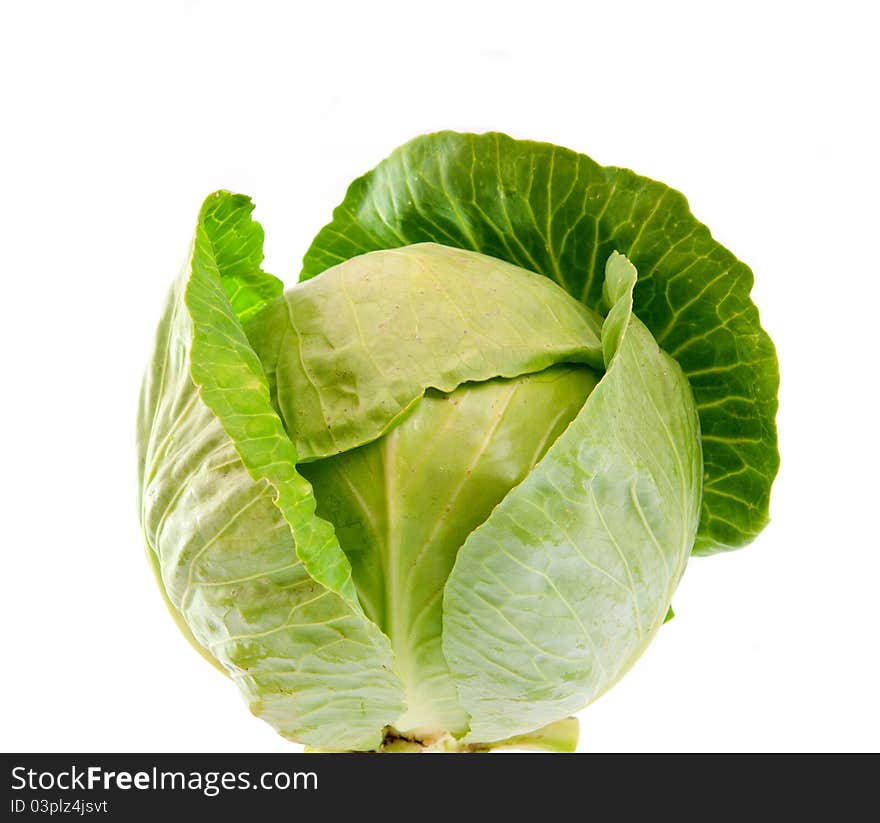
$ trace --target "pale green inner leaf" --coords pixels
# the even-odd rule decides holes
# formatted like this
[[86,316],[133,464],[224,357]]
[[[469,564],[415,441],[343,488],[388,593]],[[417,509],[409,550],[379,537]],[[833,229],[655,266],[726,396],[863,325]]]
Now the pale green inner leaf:
[[271,405],[268,382],[239,322],[279,292],[280,282],[260,271],[262,231],[250,218],[250,199],[221,192],[207,199],[200,214],[191,258],[170,292],[144,383],[138,427],[140,517],[151,559],[175,618],[198,649],[234,679],[252,710],[285,736],[311,745],[369,749],[381,744],[383,727],[400,715],[403,694],[393,670],[389,642],[362,612],[350,575],[350,566],[333,535],[332,525],[315,517],[311,487],[295,470],[296,453]]
[[443,589],[460,545],[515,485],[521,482],[578,412],[599,376],[587,366],[563,365],[518,378],[465,384],[449,394],[430,390],[405,419],[382,438],[347,453],[301,466],[302,473],[312,482],[319,503],[318,514],[334,522],[341,545],[351,561],[355,584],[366,612],[391,640],[396,670],[406,689],[407,713],[394,724],[402,732],[427,736],[440,731],[465,732],[468,719],[458,702],[456,690],[441,649]]
[[245,327],[271,384],[275,404],[296,447],[300,463],[347,451],[381,436],[430,388],[449,392],[462,383],[536,372],[558,362],[581,362],[601,369],[600,317],[572,299],[550,280],[484,255],[429,243],[400,249],[372,253],[347,262],[290,289]]
[[614,302],[602,330],[608,371],[572,422],[541,461],[468,538],[460,550],[445,589],[443,612],[443,649],[457,685],[462,706],[472,718],[466,741],[492,740],[526,732],[578,710],[612,685],[637,659],[663,621],[691,550],[699,516],[702,467],[698,420],[688,384],[677,364],[661,351],[648,331],[631,312],[635,270],[621,255],[608,262],[609,298]]

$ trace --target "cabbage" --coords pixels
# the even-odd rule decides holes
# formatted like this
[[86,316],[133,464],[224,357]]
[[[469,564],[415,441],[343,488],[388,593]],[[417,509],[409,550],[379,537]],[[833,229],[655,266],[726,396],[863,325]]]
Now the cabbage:
[[632,665],[671,612],[670,601],[690,556],[745,546],[766,524],[770,487],[778,465],[774,422],[778,376],[775,353],[749,297],[752,273],[693,219],[682,196],[663,185],[557,147],[499,136],[440,133],[413,140],[356,182],[307,253],[299,282],[288,289],[261,268],[263,236],[247,197],[218,191],[203,203],[188,264],[171,288],[143,386],[138,426],[140,516],[153,569],[180,629],[203,655],[235,681],[253,712],[289,739],[323,750],[481,751],[505,745],[572,750],[578,723],[569,717],[610,687]]

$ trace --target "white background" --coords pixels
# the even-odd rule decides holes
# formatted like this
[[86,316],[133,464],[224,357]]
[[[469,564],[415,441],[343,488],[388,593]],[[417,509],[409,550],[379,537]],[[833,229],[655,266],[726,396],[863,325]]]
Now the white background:
[[582,750],[877,750],[880,746],[878,467],[878,230],[877,23],[870,3],[587,3],[373,2],[357,3],[220,3],[5,3],[0,21],[0,225],[2,229],[2,547],[0,747],[28,751],[291,751],[291,745],[249,714],[235,688],[189,648],[165,610],[147,564],[135,511],[134,421],[137,393],[164,293],[183,260],[201,199],[220,186],[251,194],[266,232],[266,268],[292,284],[303,252],[353,179],[413,135],[440,128],[505,131],[517,137],[551,141],[661,180],[688,194],[694,213],[756,273],[754,297],[777,345],[782,375],[779,422],[782,467],[772,499],[772,523],[751,548],[691,563],[673,603],[678,614],[622,683],[582,714]]

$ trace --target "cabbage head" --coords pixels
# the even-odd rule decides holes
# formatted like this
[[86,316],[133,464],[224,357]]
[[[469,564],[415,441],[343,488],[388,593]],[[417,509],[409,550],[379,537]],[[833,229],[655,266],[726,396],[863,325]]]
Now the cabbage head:
[[504,745],[572,750],[578,723],[569,717],[617,682],[663,624],[689,556],[735,549],[751,541],[767,522],[769,491],[778,466],[774,423],[778,374],[774,350],[749,297],[753,275],[692,216],[682,195],[656,182],[552,145],[446,132],[413,139],[354,184],[306,254],[300,280],[289,288],[261,269],[263,234],[247,197],[220,191],[204,201],[185,268],[170,290],[143,385],[138,427],[140,517],[152,566],[171,613],[194,647],[237,684],[252,711],[291,740],[322,750],[481,751]]

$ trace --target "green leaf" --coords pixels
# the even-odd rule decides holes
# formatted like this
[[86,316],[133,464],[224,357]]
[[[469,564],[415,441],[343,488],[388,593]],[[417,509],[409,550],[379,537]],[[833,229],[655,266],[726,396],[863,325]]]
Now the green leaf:
[[222,194],[209,200],[201,215],[200,238],[205,245],[204,252],[213,260],[211,264],[220,278],[231,308],[239,321],[243,322],[258,312],[270,301],[282,293],[283,285],[279,279],[261,270],[264,234],[261,226],[250,218],[254,206],[248,197]]
[[363,614],[352,583],[350,566],[329,523],[315,516],[315,501],[309,484],[295,471],[296,452],[270,402],[268,382],[239,322],[279,292],[277,281],[259,270],[261,230],[249,217],[252,207],[248,198],[219,192],[206,200],[199,217],[191,260],[172,289],[158,333],[155,354],[145,379],[138,430],[141,523],[168,602],[193,641],[233,677],[254,711],[284,735],[315,746],[373,748],[382,741],[382,729],[402,712],[402,688],[392,669],[388,639]]
[[340,455],[301,466],[302,473],[313,483],[321,515],[335,523],[341,545],[351,560],[355,582],[367,614],[390,638],[398,673],[406,689],[407,713],[394,724],[398,731],[430,738],[447,731],[457,735],[467,731],[467,721],[441,649],[443,588],[461,545],[515,484],[520,483],[581,408],[599,378],[588,366],[556,365],[536,374],[466,384],[447,394],[430,390],[405,419],[381,439]]
[[526,478],[509,493],[483,524],[473,531],[460,550],[445,589],[443,611],[443,649],[465,710],[471,715],[471,729],[464,742],[496,740],[532,731],[578,710],[616,682],[642,652],[663,621],[690,552],[698,522],[702,471],[698,419],[688,382],[675,362],[660,350],[644,325],[631,312],[635,270],[623,256],[612,255],[607,264],[608,296],[612,306],[602,330],[608,370],[573,421]]
[[289,290],[246,325],[246,331],[272,385],[275,402],[302,462],[345,452],[380,437],[406,415],[429,387],[448,393],[463,383],[537,372],[559,362],[585,363],[602,368],[601,317],[572,299],[551,281],[497,259],[431,243],[377,252],[349,261]]
[[625,253],[641,273],[635,293],[635,311],[663,349],[676,359],[689,379],[700,415],[705,471],[703,506],[695,552],[706,553],[739,547],[751,541],[768,521],[770,487],[778,468],[775,421],[778,367],[772,342],[760,325],[757,309],[749,298],[753,277],[748,267],[712,238],[710,231],[691,214],[684,196],[662,184],[620,168],[600,166],[586,156],[548,144],[514,140],[501,134],[474,135],[443,132],[417,138],[395,151],[373,171],[354,181],[329,224],[319,232],[305,257],[302,279],[307,279],[340,262],[369,251],[429,241],[481,252],[548,276],[593,309],[601,306],[602,268],[613,251]]

